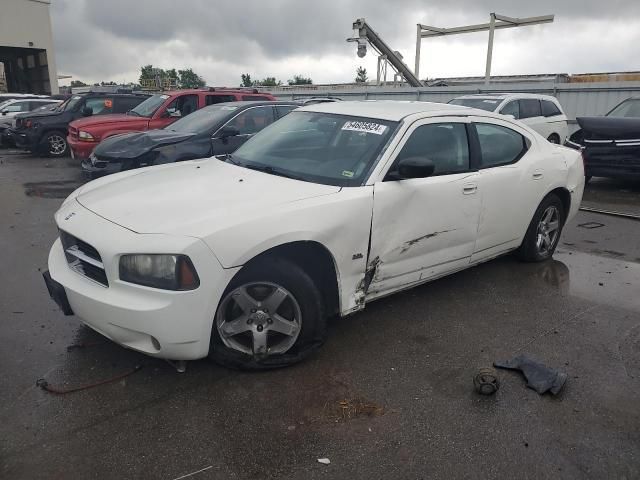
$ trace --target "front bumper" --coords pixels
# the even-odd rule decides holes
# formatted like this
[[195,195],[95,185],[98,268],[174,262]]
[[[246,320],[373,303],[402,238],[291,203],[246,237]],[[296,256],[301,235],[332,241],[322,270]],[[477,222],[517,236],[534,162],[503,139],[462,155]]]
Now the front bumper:
[[[67,298],[69,309],[88,326],[119,344],[155,357],[177,360],[191,360],[204,357],[208,354],[211,331],[216,308],[225,288],[238,269],[224,269],[204,242],[194,238],[157,234],[138,234],[110,222],[84,208],[74,199],[64,204],[55,217],[60,228],[91,245],[100,253],[108,280],[108,287],[98,283],[69,267],[60,239],[56,240],[50,252],[48,264],[51,280],[62,286]],[[201,283],[198,289],[190,291],[169,291],[130,284],[119,279],[118,267],[121,254],[134,252],[155,253],[182,253],[188,255],[196,267]]]
[[79,160],[83,160],[88,159],[93,150],[98,144],[98,142],[88,142],[80,141],[74,137],[67,135],[67,143],[72,153],[72,158]]

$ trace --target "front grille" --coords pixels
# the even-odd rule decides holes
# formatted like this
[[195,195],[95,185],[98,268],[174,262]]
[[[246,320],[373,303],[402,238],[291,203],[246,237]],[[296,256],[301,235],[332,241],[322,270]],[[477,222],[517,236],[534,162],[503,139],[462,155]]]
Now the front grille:
[[98,251],[91,245],[61,230],[60,237],[68,264],[75,271],[108,288],[108,281],[102,260]]

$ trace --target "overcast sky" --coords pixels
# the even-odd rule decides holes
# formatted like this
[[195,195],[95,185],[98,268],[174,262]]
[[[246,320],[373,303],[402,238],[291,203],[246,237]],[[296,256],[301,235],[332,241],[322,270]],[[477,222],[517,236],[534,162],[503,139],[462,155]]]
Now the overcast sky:
[[[242,73],[250,73],[253,79],[274,76],[284,82],[295,74],[310,76],[315,83],[353,82],[356,66],[365,66],[371,78],[375,78],[376,56],[372,51],[363,59],[357,58],[355,46],[344,41],[352,35],[351,23],[363,16],[391,47],[401,52],[409,66],[414,66],[416,23],[445,27],[487,22],[491,11],[514,17],[555,14],[555,23],[496,31],[492,75],[640,70],[640,0],[493,0],[321,0],[245,0],[241,2],[222,0],[52,0],[51,11],[59,74],[68,74],[84,82],[109,81],[124,82],[137,81],[141,65],[150,64],[163,68],[192,68],[206,80],[208,85],[237,86]],[[484,32],[423,40],[420,78],[483,75],[488,34]]]

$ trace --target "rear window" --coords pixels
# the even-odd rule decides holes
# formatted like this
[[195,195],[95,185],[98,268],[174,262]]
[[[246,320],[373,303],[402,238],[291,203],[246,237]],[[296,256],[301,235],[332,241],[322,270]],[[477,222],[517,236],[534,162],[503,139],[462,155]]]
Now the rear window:
[[542,115],[546,117],[561,115],[562,113],[555,103],[552,102],[547,100],[541,100],[542,111]]
[[487,111],[494,111],[503,100],[498,99],[482,98],[458,98],[450,101],[449,104],[464,106],[472,108],[475,108]]

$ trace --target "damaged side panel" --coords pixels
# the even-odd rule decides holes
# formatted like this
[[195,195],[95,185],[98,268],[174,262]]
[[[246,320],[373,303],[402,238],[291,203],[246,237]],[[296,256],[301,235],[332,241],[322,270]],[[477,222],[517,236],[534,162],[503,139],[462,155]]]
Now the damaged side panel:
[[369,259],[362,285],[366,300],[375,298],[440,275],[444,272],[454,271],[468,265],[475,243],[480,207],[480,197],[477,191],[472,194],[468,194],[477,181],[477,172],[464,173],[409,180],[381,182],[375,183],[374,208]]

